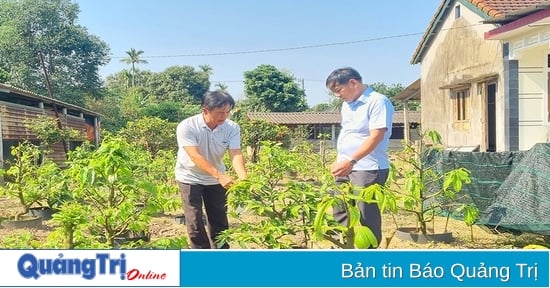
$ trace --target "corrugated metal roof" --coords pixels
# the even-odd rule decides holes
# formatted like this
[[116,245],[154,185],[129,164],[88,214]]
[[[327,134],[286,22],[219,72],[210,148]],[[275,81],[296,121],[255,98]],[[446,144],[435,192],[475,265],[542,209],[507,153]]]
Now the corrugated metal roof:
[[[340,112],[250,112],[246,114],[249,120],[265,120],[271,123],[285,125],[301,125],[324,124],[340,124],[341,120]],[[404,123],[404,118],[403,111],[395,111],[393,117],[393,123],[398,124]],[[413,112],[409,111],[408,116],[410,123],[420,123],[420,112]]]
[[399,93],[392,98],[394,100],[399,100],[403,101],[408,100],[420,100],[421,98],[421,93],[420,78],[419,78]]
[[0,92],[11,93],[32,98],[41,100],[42,102],[49,103],[54,103],[57,105],[79,111],[94,116],[103,116],[96,112],[68,103],[55,99],[40,95],[36,93],[6,84],[0,82]]

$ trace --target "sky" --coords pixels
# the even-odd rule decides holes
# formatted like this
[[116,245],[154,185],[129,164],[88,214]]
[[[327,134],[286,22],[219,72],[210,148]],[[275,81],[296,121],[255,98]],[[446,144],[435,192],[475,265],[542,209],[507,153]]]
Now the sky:
[[420,77],[420,66],[410,64],[411,58],[442,0],[358,0],[336,1],[302,0],[116,0],[107,1],[87,0],[76,0],[80,7],[78,24],[87,28],[88,33],[98,37],[110,47],[111,61],[100,69],[101,78],[131,67],[120,61],[131,48],[144,51],[141,57],[149,63],[138,65],[139,69],[160,72],[171,66],[192,66],[199,70],[199,65],[209,65],[213,70],[210,89],[215,89],[216,83],[221,82],[228,86],[228,92],[237,100],[244,98],[243,74],[263,64],[268,64],[293,75],[305,90],[309,107],[331,100],[325,84],[326,77],[336,68],[350,66],[359,71],[365,83],[401,84],[404,88]]

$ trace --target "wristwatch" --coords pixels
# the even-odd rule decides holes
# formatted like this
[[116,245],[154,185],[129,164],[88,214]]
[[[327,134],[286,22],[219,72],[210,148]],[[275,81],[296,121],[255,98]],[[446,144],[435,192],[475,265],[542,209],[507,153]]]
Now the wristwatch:
[[351,159],[350,162],[353,166],[354,165],[357,163],[357,160],[353,159]]

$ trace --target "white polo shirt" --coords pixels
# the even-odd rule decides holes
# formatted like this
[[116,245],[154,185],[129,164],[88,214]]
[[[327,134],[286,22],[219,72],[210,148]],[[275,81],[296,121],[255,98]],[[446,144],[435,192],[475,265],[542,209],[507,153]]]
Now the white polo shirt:
[[175,171],[175,176],[176,180],[183,183],[192,184],[214,185],[219,183],[215,177],[198,168],[190,158],[183,148],[186,146],[197,146],[202,156],[204,157],[221,172],[225,172],[226,168],[223,162],[223,157],[228,149],[240,149],[240,128],[238,124],[228,119],[221,125],[212,130],[206,124],[202,114],[198,114],[181,121],[178,125],[176,131],[178,150]]
[[359,147],[370,135],[370,130],[374,129],[387,128],[382,141],[374,149],[371,153],[359,160],[354,166],[353,170],[376,170],[389,168],[389,160],[387,155],[387,151],[392,130],[392,121],[394,108],[390,100],[384,95],[374,91],[371,87],[368,87],[358,99],[349,103],[343,103],[341,111],[342,119],[342,128],[338,138],[337,147],[338,154],[337,161],[351,160],[353,153],[357,151]]

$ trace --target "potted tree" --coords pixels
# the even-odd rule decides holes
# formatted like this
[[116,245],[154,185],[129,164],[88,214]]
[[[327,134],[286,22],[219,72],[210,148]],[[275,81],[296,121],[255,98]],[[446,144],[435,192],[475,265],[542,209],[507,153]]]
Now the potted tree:
[[40,165],[40,153],[39,148],[26,140],[18,145],[11,148],[12,161],[8,161],[9,168],[0,170],[6,182],[0,189],[0,193],[18,201],[20,207],[11,218],[2,221],[1,226],[14,228],[35,227],[42,225],[42,218],[28,215],[30,208],[44,198],[44,192],[40,186],[39,176],[41,172]]
[[[439,242],[453,242],[452,232],[447,230],[449,217],[459,206],[457,202],[458,198],[465,196],[461,193],[463,185],[471,183],[468,169],[460,168],[444,171],[437,166],[437,161],[430,161],[441,152],[443,147],[440,134],[433,130],[428,130],[421,135],[421,140],[414,144],[407,143],[397,160],[398,164],[393,166],[394,171],[403,181],[394,181],[391,186],[395,196],[401,204],[400,208],[404,211],[414,215],[416,225],[412,227],[398,227],[395,236],[399,238],[413,241],[418,243]],[[447,216],[444,231],[435,231],[435,216],[443,214]],[[428,227],[431,222],[432,228]]]
[[[242,247],[259,247],[273,249],[308,248],[312,245],[311,238],[315,207],[321,195],[312,184],[306,181],[301,181],[296,177],[288,178],[287,171],[302,171],[307,169],[306,162],[302,160],[297,152],[283,148],[280,144],[271,142],[262,142],[262,146],[258,151],[256,162],[249,165],[247,179],[238,182],[229,189],[228,196],[229,216],[239,222],[220,235],[219,240],[225,242],[237,242]],[[246,220],[245,215],[255,215],[254,223]],[[311,162],[307,164],[315,164]]]
[[49,156],[53,145],[60,142],[66,145],[66,141],[73,140],[82,141],[84,138],[83,132],[69,127],[60,127],[57,120],[47,115],[39,115],[38,117],[28,120],[25,124],[26,128],[33,132],[39,142],[38,151],[39,163],[38,172],[35,176],[34,182],[40,187],[36,189],[38,199],[33,204],[29,211],[31,215],[41,217],[45,220],[49,220],[58,207],[64,201],[71,197],[66,186],[63,186],[67,183],[61,179],[61,169]]
[[124,244],[140,240],[148,241],[148,226],[151,218],[149,214],[151,202],[144,203],[145,207],[138,208],[136,204],[141,203],[145,195],[154,195],[158,192],[156,186],[144,176],[143,171],[147,157],[143,156],[145,152],[132,146],[121,139],[113,138],[106,138],[97,150],[79,149],[69,155],[70,168],[66,171],[68,178],[75,182],[69,184],[73,189],[73,198],[81,202],[88,213],[90,233],[95,236],[109,247],[119,247]]
[[58,209],[62,202],[68,199],[70,194],[67,188],[62,187],[63,181],[60,180],[62,173],[58,165],[52,160],[44,157],[38,166],[33,181],[30,183],[36,187],[31,191],[34,191],[33,200],[29,209],[29,215],[40,217],[44,220],[48,220],[51,219],[54,212]]

